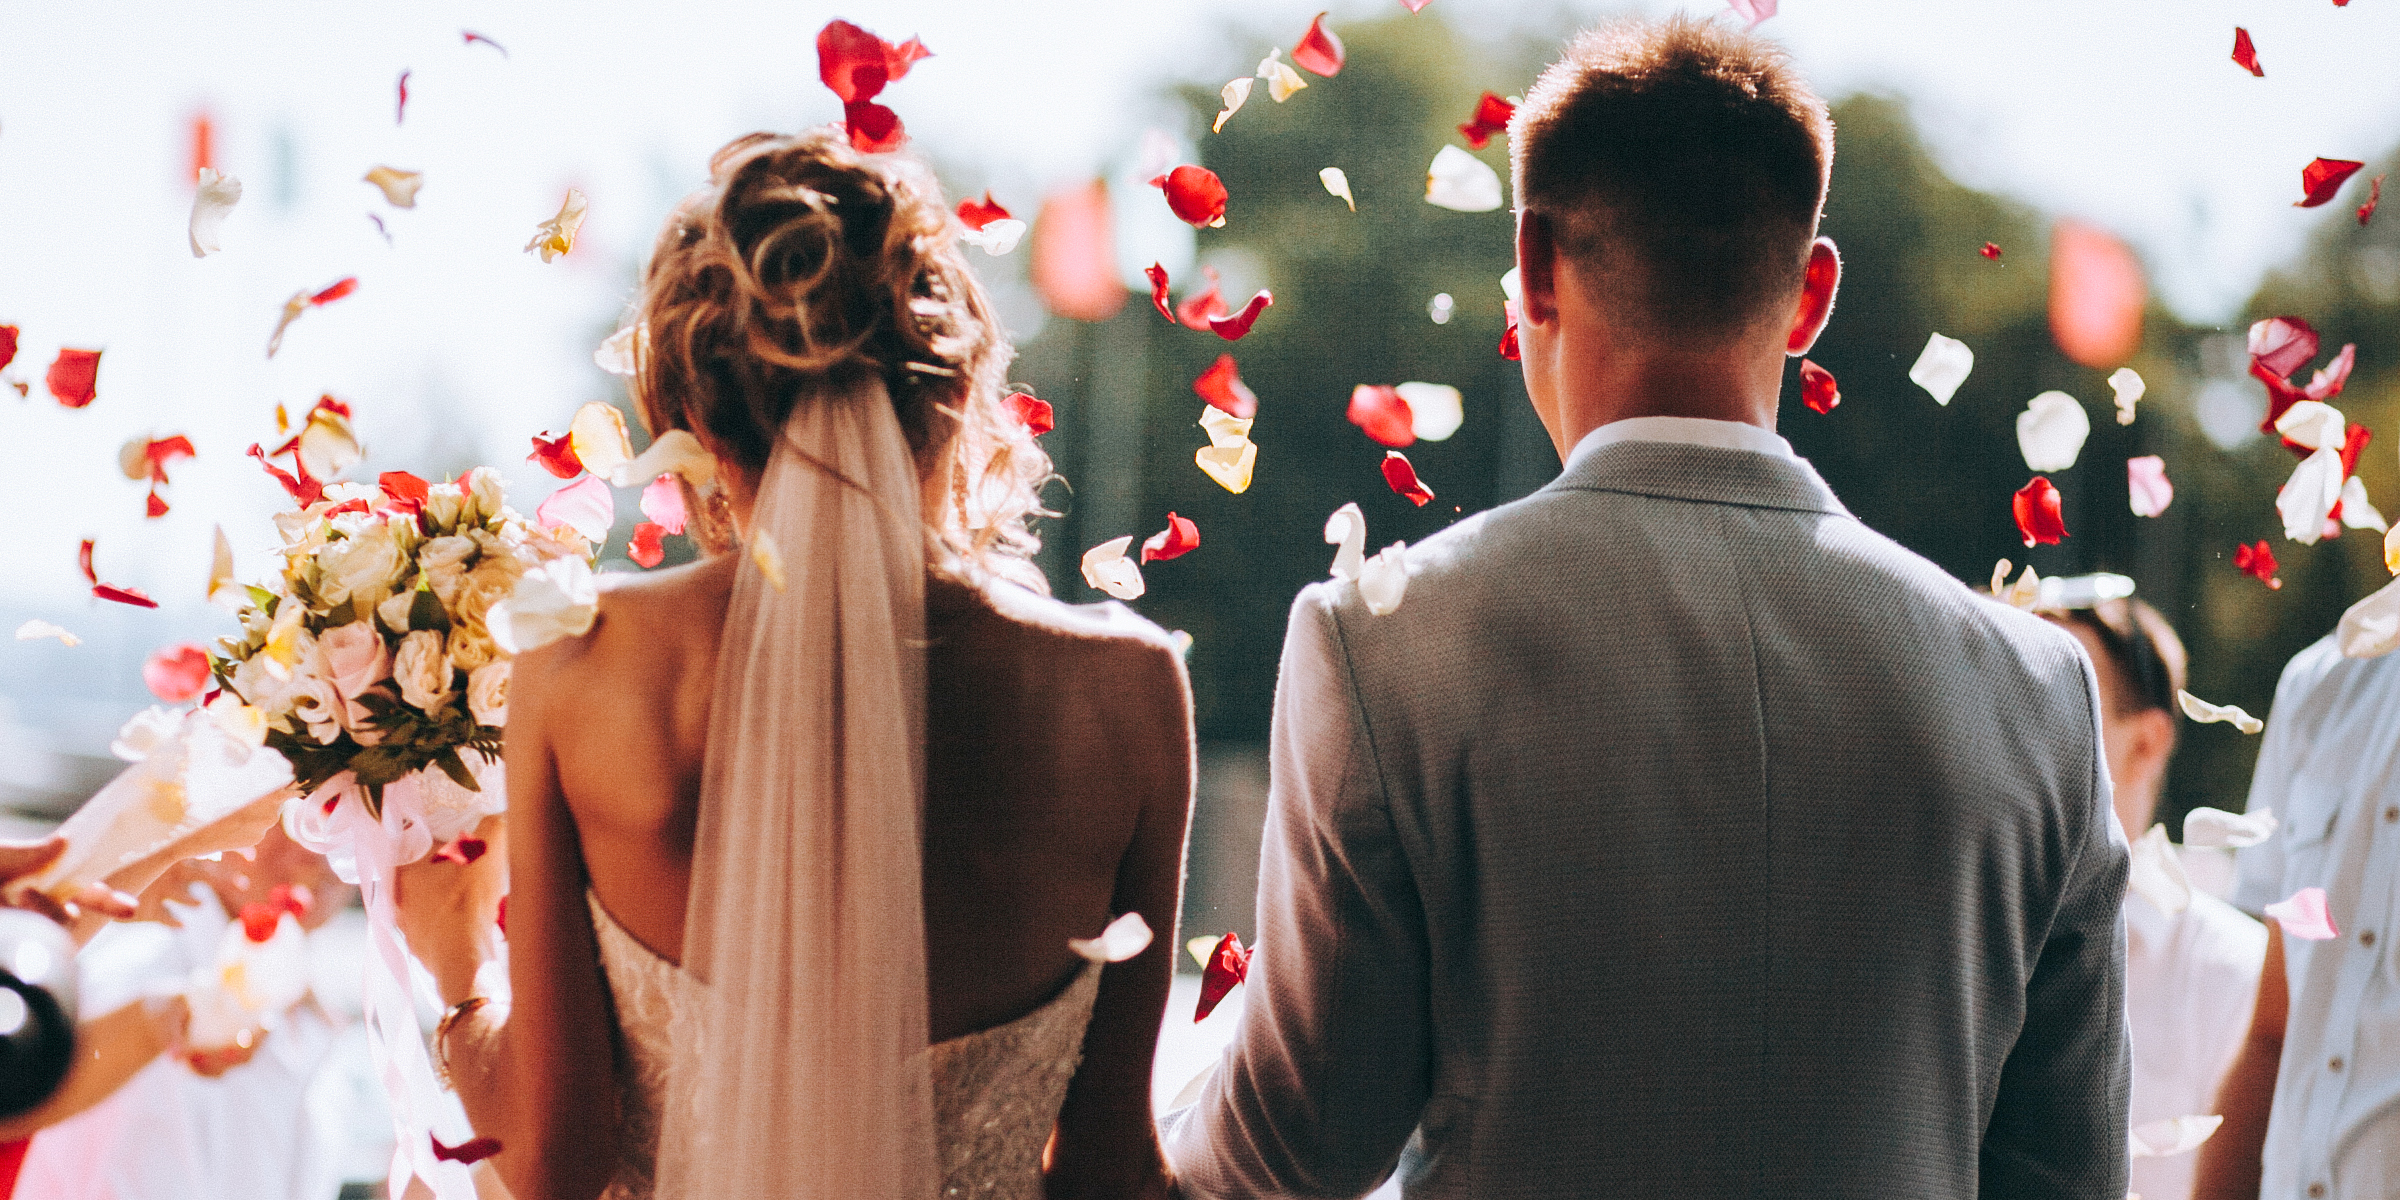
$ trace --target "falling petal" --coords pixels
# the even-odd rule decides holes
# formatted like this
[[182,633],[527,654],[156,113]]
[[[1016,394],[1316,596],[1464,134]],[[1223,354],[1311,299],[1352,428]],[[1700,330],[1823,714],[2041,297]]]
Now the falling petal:
[[1909,372],[1909,379],[1928,392],[1938,403],[1947,406],[1971,371],[1974,359],[1972,350],[1964,343],[1937,333],[1931,335],[1925,347]]
[[1169,303],[1170,287],[1169,274],[1161,263],[1155,262],[1142,270],[1151,283],[1151,295],[1154,306],[1163,318],[1173,322],[1174,316]]
[[1212,125],[1212,132],[1221,132],[1227,120],[1245,104],[1255,83],[1255,76],[1245,76],[1228,82],[1219,90],[1223,108],[1216,116]]
[[1255,73],[1257,77],[1267,79],[1271,98],[1278,103],[1285,102],[1292,94],[1309,86],[1305,80],[1288,65],[1281,61],[1281,52],[1279,47],[1260,63]]
[[1511,299],[1504,301],[1504,313],[1505,323],[1503,335],[1498,345],[1498,353],[1505,361],[1521,361],[1521,347],[1519,339],[1519,314],[1517,300]]
[[1493,211],[1503,206],[1503,191],[1500,179],[1492,167],[1458,147],[1445,145],[1437,154],[1428,169],[1425,199],[1427,203],[1455,211],[1473,213]]
[[1505,134],[1516,107],[1497,94],[1487,91],[1482,93],[1474,113],[1468,123],[1458,126],[1458,130],[1473,150],[1484,150],[1493,136]]
[[2339,396],[2355,366],[2356,348],[2354,343],[2344,345],[2341,351],[2324,367],[2314,372],[2311,381],[2302,391],[2308,399],[2322,403]]
[[1329,570],[1334,580],[1353,580],[1357,578],[1364,561],[1363,550],[1366,534],[1364,514],[1354,501],[1337,509],[1329,518],[1322,537],[1326,543],[1337,547],[1337,554]]
[[554,492],[537,506],[535,516],[537,526],[544,529],[563,527],[570,528],[592,542],[604,541],[615,520],[613,491],[605,480],[596,476],[588,476]]
[[2176,916],[2190,906],[2192,888],[2163,824],[2156,824],[2132,846],[2128,889],[2150,903],[2165,915]]
[[1417,440],[1442,441],[1453,435],[1463,424],[1463,396],[1457,388],[1447,385],[1422,382],[1405,382],[1392,389],[1408,408],[1411,431]]
[[1995,243],[1987,241],[1978,252],[1987,259],[1996,262],[2001,260],[2003,256],[2003,249]]
[[1114,919],[1095,939],[1068,939],[1069,948],[1089,961],[1101,963],[1118,963],[1133,959],[1149,946],[1153,938],[1153,932],[1138,912],[1128,912]]
[[45,386],[58,403],[67,408],[78,409],[89,406],[96,398],[96,374],[102,350],[61,349],[45,374]]
[[2141,263],[2124,241],[2103,228],[2064,218],[2054,223],[2050,250],[2048,312],[2050,328],[2056,345],[2075,363],[2097,369],[2120,364],[2131,357],[2141,342],[2147,286]]
[[1345,57],[1344,47],[1338,38],[1324,27],[1326,12],[1317,15],[1304,35],[1294,46],[1291,57],[1295,64],[1319,76],[1328,77],[1336,75],[1343,65]]
[[1238,933],[1229,932],[1220,939],[1195,938],[1188,946],[1202,964],[1203,973],[1194,1019],[1195,1023],[1204,1020],[1236,985],[1245,982],[1252,952],[1242,946]]
[[2107,381],[2114,393],[2114,401],[2117,411],[2117,422],[2121,425],[2132,425],[2136,418],[2136,405],[2146,392],[2146,384],[2140,375],[2129,367],[2120,367],[2109,376]]
[[188,223],[188,235],[193,257],[199,258],[222,250],[220,232],[223,221],[242,197],[242,183],[238,178],[220,174],[212,168],[202,167],[198,174],[198,183]]
[[2046,391],[2029,401],[2027,409],[2016,417],[2017,435],[2021,451],[2030,469],[2040,473],[2071,469],[2092,429],[2087,414],[2075,398],[2060,391]]
[[1047,433],[1055,427],[1053,409],[1051,405],[1026,392],[1011,392],[1004,402],[1014,416],[1034,437]]
[[1378,616],[1387,615],[1397,609],[1403,600],[1408,581],[1405,559],[1407,542],[1400,541],[1369,558],[1361,565],[1358,580],[1359,592],[1371,615]]
[[603,341],[594,353],[594,364],[607,373],[623,377],[632,377],[638,374],[641,360],[647,356],[649,338],[646,325],[635,325],[622,328]]
[[828,23],[816,37],[821,81],[846,104],[871,100],[889,84],[903,79],[912,65],[932,54],[916,37],[898,47],[847,21],[835,20]]
[[961,201],[957,207],[956,212],[962,224],[971,230],[982,230],[994,221],[1012,219],[1013,214],[994,200],[988,188],[980,200],[970,197]]
[[1360,384],[1355,387],[1347,411],[1347,419],[1360,428],[1373,440],[1389,448],[1404,448],[1416,440],[1413,418],[1406,400],[1392,386]]
[[2059,492],[2045,476],[2037,475],[2012,497],[2012,511],[2025,545],[2029,548],[2037,544],[2056,544],[2067,536],[2061,515]]
[[645,569],[654,568],[664,561],[663,539],[668,533],[664,526],[651,522],[644,522],[637,525],[629,541],[627,555],[629,559]]
[[2280,316],[2260,320],[2251,326],[2247,335],[2247,350],[2254,367],[2280,379],[2286,378],[2315,357],[2320,347],[2320,336],[2306,320],[2295,316]]
[[2236,26],[2231,58],[2235,63],[2251,73],[2255,77],[2263,78],[2266,74],[2259,62],[2253,41],[2246,28]]
[[[2348,607],[2337,624],[2336,641],[2345,657],[2360,659],[2380,657],[2400,646],[2400,580],[2396,580]],[[2387,565],[2392,553],[2387,548]]]
[[1081,560],[1082,574],[1088,585],[1119,600],[1131,600],[1145,594],[1146,586],[1137,564],[1125,555],[1132,542],[1132,535],[1125,535],[1100,544],[1086,551]]
[[1327,167],[1320,170],[1319,177],[1323,186],[1328,193],[1344,200],[1352,212],[1356,212],[1356,205],[1345,173],[1340,167]]
[[1228,312],[1221,295],[1218,276],[1214,268],[1204,266],[1202,270],[1209,284],[1201,293],[1187,295],[1175,308],[1174,319],[1180,324],[1195,331],[1208,332],[1212,320],[1225,316]]
[[2278,565],[2269,543],[2262,539],[2256,543],[2237,545],[2233,563],[2237,569],[2256,578],[2272,590],[2279,590],[2283,584],[2275,575]]
[[19,327],[12,325],[0,325],[0,368],[4,368],[12,362],[16,356],[20,334]]
[[1381,468],[1387,483],[1394,492],[1408,499],[1420,508],[1436,497],[1434,491],[1421,482],[1411,463],[1402,452],[1388,450]]
[[786,591],[786,578],[782,556],[774,539],[766,529],[754,530],[749,550],[752,561],[768,584],[778,593]]
[[621,488],[644,487],[665,473],[676,475],[696,488],[708,488],[717,478],[716,458],[688,431],[671,429],[659,435],[641,455],[613,471],[608,477],[610,484]]
[[897,149],[907,141],[906,128],[895,111],[884,105],[868,101],[845,104],[844,122],[854,148],[863,153],[887,153]]
[[2344,438],[2345,418],[2341,412],[2320,401],[2304,400],[2295,403],[2276,419],[2273,429],[2289,443],[2312,451],[2340,444]]
[[1272,293],[1262,288],[1239,312],[1223,317],[1213,317],[1208,320],[1209,329],[1223,339],[1230,341],[1238,340],[1248,334],[1262,312],[1273,303]]
[[313,291],[304,289],[287,300],[267,347],[267,357],[272,358],[277,352],[288,328],[306,311],[346,297],[356,291],[358,284],[356,277],[346,277],[322,289]]
[[415,199],[423,181],[422,173],[378,165],[366,173],[362,180],[378,187],[389,204],[396,208],[411,209],[415,208]]
[[640,495],[638,506],[644,516],[661,527],[664,533],[672,535],[685,532],[688,517],[683,488],[679,480],[671,475],[661,475],[645,486]]
[[2237,706],[2211,704],[2201,700],[2187,691],[2179,690],[2177,696],[2178,705],[2187,717],[2199,723],[2230,723],[2242,734],[2253,735],[2263,731],[2264,723]]
[[2357,218],[2359,225],[2363,227],[2369,224],[2379,206],[2381,185],[2386,176],[2380,174],[2371,181],[2370,196],[2357,210]]
[[1212,445],[1196,450],[1195,459],[1201,470],[1230,492],[1239,494],[1246,490],[1251,481],[1258,448],[1247,437],[1254,420],[1236,416],[1212,405],[1203,409],[1199,422],[1210,438]]
[[1813,362],[1804,358],[1800,365],[1802,402],[1810,409],[1821,414],[1828,414],[1841,403],[1836,379],[1831,373]]
[[303,422],[299,435],[277,451],[292,450],[303,472],[320,480],[329,480],[363,460],[364,452],[355,435],[349,405],[327,394],[313,406]]
[[1169,207],[1178,218],[1195,227],[1220,226],[1224,223],[1228,194],[1220,178],[1207,168],[1188,164],[1175,168],[1166,174],[1163,190]]
[[2127,459],[2130,509],[2136,516],[2157,517],[2169,506],[2173,498],[2173,488],[2165,473],[2165,465],[2162,456],[2147,455]]
[[1239,418],[1249,418],[1255,415],[1258,401],[1255,394],[1240,377],[1236,360],[1230,353],[1225,353],[1193,382],[1193,390],[1211,406]]
[[2286,900],[2266,906],[2263,911],[2264,915],[2277,921],[2286,934],[2306,940],[2319,941],[2332,939],[2340,935],[2330,915],[2326,893],[2322,887],[2308,887],[2301,889]]
[[2276,509],[2282,520],[2286,537],[2305,545],[2313,545],[2323,536],[2324,526],[2334,507],[2339,501],[2343,482],[2341,456],[2338,448],[2328,447],[2316,451],[2298,465],[2276,496]]
[[1195,523],[1171,511],[1167,518],[1167,527],[1144,541],[1140,558],[1141,563],[1170,560],[1181,556],[1198,547],[1201,539]]
[[2293,205],[2297,207],[2317,207],[2330,202],[2348,179],[2366,165],[2361,161],[2330,159],[2319,156],[2303,169],[2304,198]]
[[2261,808],[2241,815],[2209,807],[2193,808],[2186,816],[2183,828],[2185,846],[2189,848],[2223,848],[2238,849],[2264,843],[2279,824],[2271,808]]
[[2190,1115],[2149,1122],[2132,1129],[2129,1157],[2170,1157],[2194,1151],[2214,1134],[2225,1119],[2220,1115]]
[[572,479],[583,473],[583,467],[572,448],[572,434],[568,432],[548,441],[542,434],[532,437],[533,449],[526,460],[540,465],[546,472],[560,479]]
[[389,230],[380,216],[374,213],[370,212],[365,214],[386,243],[388,248],[394,245],[392,237]]
[[395,120],[396,125],[404,122],[405,109],[410,97],[409,83],[413,70],[404,69],[398,76],[396,84],[396,97]]
[[1003,256],[1012,252],[1030,229],[1026,222],[1010,218],[994,220],[980,230],[969,230],[960,235],[961,242],[982,248],[988,256]]
[[469,46],[480,43],[489,46],[502,54],[504,58],[510,57],[509,53],[506,48],[496,41],[485,35],[472,31],[462,30],[462,44]]
[[622,412],[606,402],[592,401],[581,406],[572,419],[569,432],[574,453],[583,466],[595,476],[608,477],[633,460],[628,431]]
[[61,626],[39,620],[28,620],[16,630],[16,639],[22,641],[55,638],[64,646],[72,647],[80,644],[81,639]]
[[2363,481],[2354,474],[2343,483],[2339,506],[2341,523],[2348,528],[2372,529],[2380,533],[2388,531],[2389,525],[2369,499]]
[[524,248],[527,253],[537,253],[545,264],[573,251],[575,241],[588,210],[588,197],[578,189],[569,189],[557,214],[539,223],[535,234]]
[[1745,18],[1752,29],[1760,23],[1776,15],[1779,0],[1729,0],[1729,5],[1733,11]]
[[476,1163],[501,1152],[503,1145],[498,1139],[488,1137],[476,1137],[455,1147],[449,1146],[428,1134],[436,1160],[459,1163],[463,1165]]

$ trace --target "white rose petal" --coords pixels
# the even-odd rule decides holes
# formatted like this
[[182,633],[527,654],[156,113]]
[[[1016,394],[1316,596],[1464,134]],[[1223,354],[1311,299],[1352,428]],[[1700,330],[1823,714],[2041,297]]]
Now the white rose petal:
[[16,630],[16,639],[21,641],[36,640],[43,638],[56,638],[63,646],[72,647],[80,644],[81,639],[64,628],[52,623],[36,619],[27,621]]
[[365,174],[363,181],[378,186],[389,204],[396,208],[411,209],[415,206],[415,197],[423,182],[423,173],[378,165]]
[[491,663],[477,668],[470,674],[467,695],[469,710],[479,724],[498,727],[506,725],[508,688],[512,664],[504,661]]
[[2385,533],[2389,527],[2385,519],[2370,501],[2361,478],[2353,474],[2344,482],[2341,492],[2341,523],[2348,528],[2372,529]]
[[1125,555],[1133,540],[1132,535],[1126,535],[1094,546],[1082,556],[1081,565],[1083,575],[1088,585],[1120,600],[1131,600],[1145,594],[1146,586],[1137,564]]
[[1428,170],[1425,198],[1427,203],[1455,211],[1473,213],[1493,211],[1501,207],[1503,200],[1502,182],[1492,167],[1457,146],[1445,145],[1436,155]]
[[157,706],[152,706],[131,717],[120,729],[109,748],[112,755],[126,762],[143,762],[160,745],[175,734],[181,725],[182,717]]
[[2287,538],[2311,546],[2322,537],[2327,518],[2342,492],[2343,476],[2339,450],[2332,445],[2316,451],[2299,464],[2276,496],[2276,509],[2281,517]]
[[611,404],[595,401],[582,405],[572,419],[569,429],[572,447],[585,468],[594,476],[606,480],[634,460],[623,413]]
[[2340,410],[2319,401],[2305,399],[2296,402],[2275,421],[2274,429],[2289,441],[2312,450],[2340,447],[2344,443],[2346,419]]
[[2212,723],[2221,722],[2233,724],[2240,733],[2250,735],[2262,732],[2265,724],[2236,705],[2217,705],[2201,700],[2187,691],[2178,690],[2177,701],[2186,716],[2199,723]]
[[210,253],[221,252],[220,233],[223,221],[242,197],[243,186],[239,178],[219,173],[212,168],[204,167],[199,170],[197,186],[189,219],[188,237],[193,256],[200,259]]
[[1521,300],[1521,277],[1519,268],[1513,267],[1502,275],[1500,282],[1504,297],[1511,302]]
[[506,654],[519,655],[564,637],[581,636],[591,629],[597,610],[597,585],[588,563],[578,556],[558,558],[527,571],[517,582],[509,597],[492,606],[485,621],[495,644]]
[[1408,582],[1405,559],[1407,544],[1401,540],[1363,562],[1358,579],[1359,592],[1371,615],[1379,616],[1391,613],[1401,604]]
[[2156,824],[2132,848],[2128,889],[2168,916],[2177,915],[2189,907],[2191,902],[2191,887],[2163,824]]
[[988,222],[981,230],[963,229],[959,235],[962,242],[979,247],[989,256],[1003,256],[1013,251],[1030,228],[1025,221],[1013,218],[1003,218]]
[[1234,494],[1241,494],[1250,485],[1258,449],[1249,439],[1248,433],[1256,418],[1238,418],[1212,405],[1205,408],[1198,421],[1211,440],[1211,446],[1199,448],[1195,454],[1196,464],[1215,481]]
[[1352,580],[1358,578],[1364,560],[1363,551],[1366,535],[1366,526],[1362,511],[1354,501],[1338,509],[1330,516],[1324,531],[1324,541],[1339,548],[1330,569],[1331,577],[1337,580]]
[[1285,102],[1292,94],[1309,86],[1305,80],[1288,65],[1281,61],[1281,51],[1279,47],[1272,50],[1269,56],[1261,61],[1255,73],[1257,77],[1267,79],[1271,98],[1278,103]]
[[2127,460],[2130,509],[2136,516],[2158,517],[2171,504],[2174,494],[2172,485],[2166,476],[2163,458],[2156,455],[2132,457]]
[[609,479],[613,485],[622,488],[643,488],[661,475],[675,474],[697,489],[709,487],[716,478],[717,462],[695,436],[684,430],[676,429],[660,434],[642,454],[615,472]]
[[1972,351],[1966,344],[1935,332],[1931,335],[1919,358],[1909,371],[1909,379],[1926,391],[1939,403],[1946,406],[1971,372],[1974,358]]
[[769,585],[778,593],[784,592],[788,586],[782,558],[776,542],[766,529],[754,530],[749,547],[750,557]]
[[2038,394],[2016,418],[2016,430],[2021,451],[2030,469],[2038,473],[2062,471],[2073,467],[2091,430],[2091,424],[2080,402],[2067,393],[2053,390]]
[[581,190],[569,189],[557,214],[539,223],[535,234],[525,247],[525,253],[538,252],[542,262],[547,263],[571,251],[588,209],[588,198]]
[[1338,167],[1328,167],[1320,169],[1319,178],[1327,193],[1344,200],[1352,212],[1356,212],[1356,206],[1345,171]]
[[2351,605],[2337,623],[2337,642],[2346,657],[2361,659],[2380,657],[2400,647],[2400,578]]
[[646,325],[635,325],[622,328],[603,341],[594,354],[595,364],[604,371],[613,375],[630,377],[638,373],[640,357],[647,355],[648,339]]
[[1453,435],[1463,423],[1463,398],[1459,389],[1448,385],[1422,382],[1403,382],[1394,389],[1407,404],[1412,418],[1412,430],[1418,439],[1429,441],[1443,441]]
[[2190,1115],[2145,1123],[2131,1130],[2130,1157],[2169,1157],[2193,1151],[2207,1141],[2225,1120],[2221,1115]]
[[2136,405],[2146,392],[2146,384],[2140,375],[2129,367],[2121,367],[2111,374],[2107,380],[2114,393],[2114,402],[2117,409],[2117,422],[2121,425],[2132,425],[2136,418]]
[[1138,912],[1128,912],[1114,919],[1096,939],[1069,939],[1068,946],[1077,954],[1093,962],[1112,963],[1128,961],[1143,952],[1153,940],[1153,932]]
[[2193,848],[2244,848],[2262,843],[2273,833],[2278,823],[2271,808],[2262,808],[2247,813],[2237,814],[2209,807],[2198,807],[2187,813],[2184,825],[2184,845]]
[[1230,81],[1219,90],[1223,107],[1214,119],[1212,133],[1221,131],[1227,120],[1244,105],[1255,82],[1255,76],[1247,76]]

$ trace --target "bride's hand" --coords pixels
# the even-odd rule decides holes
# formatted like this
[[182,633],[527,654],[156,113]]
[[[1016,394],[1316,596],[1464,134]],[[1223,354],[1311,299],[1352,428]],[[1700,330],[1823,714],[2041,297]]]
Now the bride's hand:
[[396,920],[411,950],[435,978],[444,1005],[454,1005],[473,994],[477,969],[501,957],[503,936],[498,924],[500,905],[508,889],[505,815],[487,817],[471,836],[484,844],[485,850],[471,862],[460,862],[454,855],[427,859],[398,869],[395,882]]

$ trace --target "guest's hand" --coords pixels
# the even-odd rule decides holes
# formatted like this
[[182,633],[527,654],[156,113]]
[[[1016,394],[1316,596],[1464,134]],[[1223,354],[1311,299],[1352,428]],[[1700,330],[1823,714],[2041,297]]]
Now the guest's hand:
[[472,863],[445,856],[401,867],[395,875],[396,920],[412,951],[434,977],[444,1005],[454,1005],[473,994],[476,971],[502,954],[503,937],[498,925],[499,907],[508,890],[505,815],[487,817],[471,836],[484,844],[484,850]]
[[57,860],[67,850],[66,840],[55,836],[39,842],[0,842],[0,905],[36,911],[62,924],[72,924],[87,912],[118,919],[132,918],[136,909],[134,899],[103,884],[92,884],[61,900],[32,888],[27,881]]

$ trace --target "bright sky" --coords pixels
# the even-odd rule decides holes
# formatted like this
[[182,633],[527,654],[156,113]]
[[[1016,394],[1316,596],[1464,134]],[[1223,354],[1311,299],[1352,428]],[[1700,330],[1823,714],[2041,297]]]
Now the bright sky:
[[[196,604],[212,523],[225,523],[248,574],[261,570],[280,498],[238,451],[269,435],[276,402],[301,410],[323,391],[354,401],[379,470],[461,453],[503,466],[528,510],[549,481],[521,462],[527,437],[608,388],[588,357],[624,299],[624,264],[647,243],[667,202],[699,179],[708,151],[738,132],[831,120],[839,110],[816,80],[813,33],[836,14],[897,40],[918,33],[938,54],[886,94],[927,152],[1021,202],[1127,156],[1144,128],[1172,117],[1157,95],[1173,79],[1215,84],[1223,30],[1253,30],[1245,57],[1295,40],[1318,5],[1281,0],[1042,0],[1038,3],[748,0],[666,5],[256,0],[252,3],[0,1],[0,312],[26,332],[15,375],[35,382],[31,403],[0,397],[12,470],[0,474],[0,503],[17,518],[0,617],[40,616],[141,641],[107,650],[20,647],[56,671],[124,661],[162,640],[220,633],[225,623]],[[1790,43],[1823,92],[1890,89],[1913,99],[1945,164],[1962,180],[2115,227],[2145,255],[2166,298],[2189,317],[2227,320],[2266,269],[2291,257],[2326,210],[2295,210],[2300,168],[2314,155],[2374,159],[2400,139],[2400,3],[2320,0],[1790,0],[1763,28]],[[219,164],[249,185],[217,255],[196,262],[185,247],[187,118],[204,105],[217,118]],[[141,432],[189,432],[203,456],[177,470],[167,519],[143,521],[139,486],[114,475],[118,445]],[[72,413],[44,400],[39,376],[60,344],[105,348],[98,404]],[[103,575],[168,599],[162,615],[92,610],[72,572],[75,541],[98,535]],[[548,266],[519,250],[571,185],[593,196],[584,252]],[[1503,0],[1436,0],[1421,14],[1494,38],[1558,23]],[[355,273],[359,294],[301,319],[272,363],[262,347],[285,297]],[[392,212],[358,176],[380,162],[427,173],[417,210]],[[2256,80],[2227,61],[2235,23],[2252,31],[2268,74]],[[1333,23],[1402,11],[1397,0],[1331,0]],[[394,77],[413,70],[406,124],[393,124]],[[460,44],[464,27],[491,35],[511,53]],[[389,248],[363,216],[373,210],[391,227]]]

